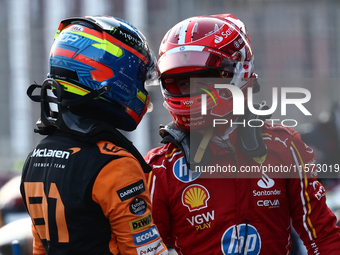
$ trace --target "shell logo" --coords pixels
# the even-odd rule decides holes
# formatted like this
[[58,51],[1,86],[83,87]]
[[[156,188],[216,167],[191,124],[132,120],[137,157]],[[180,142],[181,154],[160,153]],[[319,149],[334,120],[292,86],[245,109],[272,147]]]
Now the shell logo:
[[185,189],[182,194],[182,202],[184,206],[188,207],[188,208],[190,212],[202,209],[207,207],[207,201],[209,200],[210,196],[209,192],[208,191],[204,186],[197,184],[192,184]]

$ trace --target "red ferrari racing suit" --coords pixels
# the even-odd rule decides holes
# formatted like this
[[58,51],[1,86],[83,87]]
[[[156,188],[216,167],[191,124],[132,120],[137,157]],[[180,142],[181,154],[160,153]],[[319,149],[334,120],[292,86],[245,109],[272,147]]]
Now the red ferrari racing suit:
[[[230,133],[227,141],[230,145],[230,150],[223,149],[212,142],[208,143],[213,153],[210,164],[216,167],[210,168],[210,172],[203,168],[198,171],[188,169],[181,151],[172,142],[151,150],[146,156],[146,161],[154,168],[148,177],[148,182],[153,208],[152,212],[155,223],[164,241],[175,248],[178,254],[209,254],[279,255],[290,254],[291,244],[291,222],[306,246],[309,254],[319,254],[336,255],[340,254],[340,229],[334,225],[336,220],[334,215],[326,205],[325,190],[321,184],[316,180],[316,173],[317,167],[312,149],[302,142],[300,135],[293,129],[279,125],[265,125],[262,129],[262,136],[268,151],[267,155],[261,158],[253,158],[245,156],[241,151],[237,138],[237,129]],[[211,174],[212,169],[216,172]]]

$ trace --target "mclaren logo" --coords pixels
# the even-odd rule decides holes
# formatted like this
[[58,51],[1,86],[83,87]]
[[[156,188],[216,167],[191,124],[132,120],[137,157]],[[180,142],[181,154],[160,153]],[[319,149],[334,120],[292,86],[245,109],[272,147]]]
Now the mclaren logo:
[[31,157],[36,157],[53,158],[53,157],[56,158],[68,159],[70,155],[74,154],[80,151],[82,149],[78,148],[71,148],[67,150],[69,151],[57,150],[56,150],[44,148],[45,149],[35,149],[32,154]]
[[71,155],[72,155],[80,151],[82,149],[78,147],[75,147],[67,149],[72,151]]

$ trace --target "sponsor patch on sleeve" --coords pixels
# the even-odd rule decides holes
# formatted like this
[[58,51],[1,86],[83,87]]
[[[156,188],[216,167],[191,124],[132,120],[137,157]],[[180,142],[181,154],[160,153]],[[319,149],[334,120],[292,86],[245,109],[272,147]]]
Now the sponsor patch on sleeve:
[[133,235],[134,242],[136,246],[139,246],[147,243],[156,239],[160,236],[158,231],[156,227],[157,226],[152,226],[152,227],[144,231],[137,234]]
[[117,193],[119,197],[122,202],[140,194],[144,192],[145,190],[145,188],[143,180],[140,180],[117,191]]
[[137,197],[136,196],[130,204],[129,207],[131,213],[137,215],[141,215],[145,213],[147,209],[147,205],[146,201],[143,198]]
[[130,226],[131,232],[135,232],[146,228],[150,226],[151,226],[152,222],[152,218],[151,213],[149,213],[144,216],[128,222]]
[[[149,255],[154,254],[159,254],[163,251],[166,250],[163,244],[162,245],[161,239],[160,239],[148,244],[144,245],[140,247],[137,247],[137,254]],[[167,254],[166,252],[165,254]]]

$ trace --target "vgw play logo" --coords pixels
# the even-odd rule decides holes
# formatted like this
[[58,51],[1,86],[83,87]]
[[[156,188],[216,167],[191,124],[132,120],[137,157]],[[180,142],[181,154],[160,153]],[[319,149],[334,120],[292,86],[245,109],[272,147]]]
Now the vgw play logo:
[[[218,93],[217,89],[228,89],[230,92],[233,99],[233,115],[245,115],[245,100],[244,95],[241,89],[234,85],[226,84],[215,84],[213,88],[205,84],[210,89],[198,88],[207,93],[201,95],[201,115],[207,115],[207,94],[211,97],[214,102],[215,106],[217,106],[217,98],[223,107],[222,101]],[[307,103],[311,99],[311,95],[310,91],[304,88],[294,87],[283,87],[281,90],[281,115],[285,116],[287,113],[287,105],[295,105],[304,115],[308,116],[312,115],[303,104]],[[278,104],[278,87],[272,87],[272,104],[271,108],[261,110],[254,108],[253,101],[253,88],[249,87],[247,90],[247,105],[251,113],[261,116],[268,116],[276,111]],[[258,127],[263,126],[265,121],[269,121],[273,127],[274,121],[280,121],[283,126],[294,127],[299,123],[293,119],[267,119],[264,121],[260,119],[251,119],[251,120],[240,122],[234,122],[230,119],[230,125],[240,125],[254,127]],[[213,126],[229,123],[227,119],[213,119]],[[301,94],[305,97],[299,98],[287,98],[287,95],[292,93]],[[287,122],[289,123],[293,122],[293,125],[288,125]],[[252,124],[256,120],[256,125]]]

